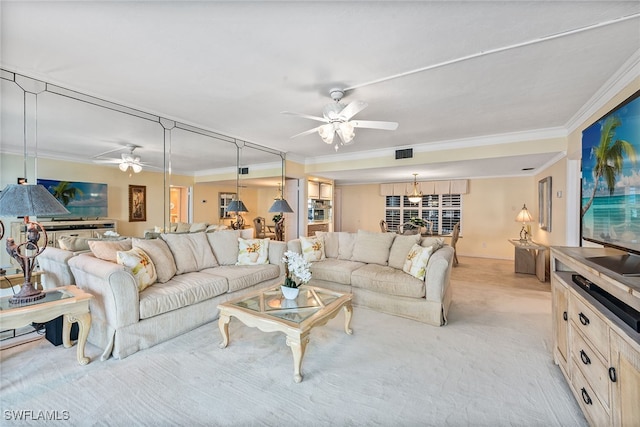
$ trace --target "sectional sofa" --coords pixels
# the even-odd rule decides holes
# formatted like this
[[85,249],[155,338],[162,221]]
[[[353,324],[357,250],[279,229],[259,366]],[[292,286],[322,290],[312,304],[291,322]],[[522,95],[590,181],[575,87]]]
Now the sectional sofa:
[[342,292],[353,292],[353,304],[438,326],[446,324],[448,310],[451,303],[450,279],[454,249],[444,244],[442,239],[417,235],[404,235],[358,230],[358,233],[340,232],[317,232],[315,238],[301,238],[288,242],[288,249],[303,254],[311,263],[312,278],[309,284]]
[[[74,281],[76,285],[94,296],[90,304],[92,320],[88,341],[104,350],[100,359],[104,360],[112,355],[116,358],[124,358],[136,352],[172,338],[218,318],[218,304],[256,290],[279,284],[285,275],[282,260],[287,243],[262,239],[241,239],[240,231],[225,230],[208,233],[163,234],[159,239],[128,239],[113,241],[89,241],[91,251],[74,256],[72,252],[49,247],[38,257],[53,286],[64,280]],[[250,261],[237,265],[243,259],[247,242],[259,242],[260,258],[254,262]]]

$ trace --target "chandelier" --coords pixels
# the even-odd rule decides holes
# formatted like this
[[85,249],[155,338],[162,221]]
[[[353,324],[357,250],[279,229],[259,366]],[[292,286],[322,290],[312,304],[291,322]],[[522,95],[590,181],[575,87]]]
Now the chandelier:
[[422,200],[423,195],[422,191],[418,191],[418,184],[416,178],[418,174],[414,173],[413,191],[412,193],[407,195],[409,202],[414,203],[418,203]]

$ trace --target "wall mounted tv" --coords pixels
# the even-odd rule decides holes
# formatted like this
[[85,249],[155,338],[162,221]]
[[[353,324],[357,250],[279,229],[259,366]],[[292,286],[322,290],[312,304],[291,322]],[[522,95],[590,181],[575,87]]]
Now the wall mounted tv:
[[107,184],[82,182],[63,181],[46,179],[37,179],[37,184],[41,184],[63,204],[71,213],[59,216],[53,219],[67,220],[76,219],[94,219],[103,218],[108,216],[108,202]]
[[629,254],[619,257],[597,257],[590,260],[623,275],[640,275],[640,90],[583,131],[582,138],[581,233],[584,240],[623,250]]

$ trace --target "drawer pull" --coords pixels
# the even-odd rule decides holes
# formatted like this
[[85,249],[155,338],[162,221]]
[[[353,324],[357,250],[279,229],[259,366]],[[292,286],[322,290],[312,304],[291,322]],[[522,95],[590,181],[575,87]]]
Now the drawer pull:
[[587,365],[591,363],[590,359],[586,353],[585,354],[584,350],[580,350],[580,357],[582,361],[585,365]]
[[567,321],[568,319],[568,315],[566,311],[563,312],[563,316],[562,316],[564,321]]
[[581,391],[582,396],[583,400],[587,405],[591,405],[592,403],[592,401],[585,388],[582,388]]
[[609,377],[612,382],[617,382],[617,378],[616,371],[615,367],[610,367],[609,370]]
[[581,312],[580,314],[579,312],[579,318],[581,323],[585,326],[587,326],[590,322],[588,318]]

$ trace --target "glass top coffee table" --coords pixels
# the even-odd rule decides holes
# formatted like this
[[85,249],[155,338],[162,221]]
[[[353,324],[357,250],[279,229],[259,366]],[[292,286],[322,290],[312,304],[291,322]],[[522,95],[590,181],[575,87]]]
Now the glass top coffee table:
[[302,381],[301,366],[306,346],[309,341],[309,333],[313,327],[323,325],[335,317],[342,308],[345,313],[345,332],[351,336],[350,324],[352,316],[352,293],[342,293],[320,288],[305,285],[300,287],[300,292],[296,300],[288,300],[283,297],[279,287],[263,290],[234,299],[219,305],[220,312],[219,325],[223,340],[219,348],[225,348],[229,343],[229,334],[228,325],[232,316],[236,318],[249,327],[255,327],[264,332],[282,331],[286,336],[286,343],[292,349],[294,364],[294,380],[298,383]]

